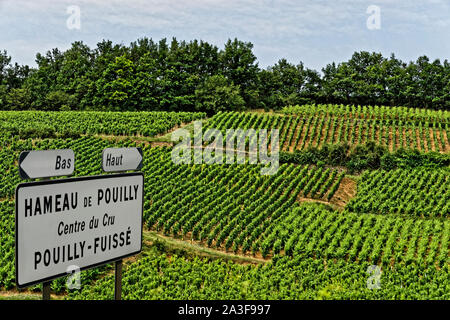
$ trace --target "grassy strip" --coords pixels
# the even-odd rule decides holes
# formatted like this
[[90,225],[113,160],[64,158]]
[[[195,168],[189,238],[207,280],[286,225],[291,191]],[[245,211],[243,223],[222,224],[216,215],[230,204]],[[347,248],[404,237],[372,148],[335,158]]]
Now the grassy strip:
[[236,263],[245,264],[263,264],[268,262],[268,260],[260,259],[252,257],[248,257],[220,251],[205,247],[185,241],[172,238],[161,235],[153,231],[144,231],[143,236],[143,251],[142,255],[145,255],[145,251],[150,250],[151,246],[156,246],[158,251],[166,253],[170,255],[175,254],[178,256],[183,256],[187,258],[202,257],[206,257],[214,259],[224,259],[232,261]]

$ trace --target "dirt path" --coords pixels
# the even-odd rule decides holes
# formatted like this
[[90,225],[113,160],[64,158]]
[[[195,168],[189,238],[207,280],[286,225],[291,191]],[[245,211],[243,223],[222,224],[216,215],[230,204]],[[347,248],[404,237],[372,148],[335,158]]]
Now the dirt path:
[[394,139],[392,127],[387,128],[389,129],[388,132],[389,132],[388,139],[388,148],[391,153],[394,149]]
[[331,198],[330,203],[338,206],[342,208],[344,208],[347,203],[353,198],[356,196],[357,189],[357,185],[356,181],[350,178],[346,177],[344,177],[341,181],[337,190],[333,197]]
[[[240,264],[263,264],[271,260],[269,258],[263,259],[262,257],[254,256],[250,254],[235,253],[230,250],[228,251],[221,247],[217,248],[211,248],[201,241],[191,240],[185,240],[164,235],[158,232],[150,230],[146,230],[144,233],[144,242],[148,245],[152,245],[157,240],[163,241],[170,250],[179,249],[185,250],[189,253],[193,253],[196,256],[200,256],[214,258],[224,258]],[[190,233],[185,236],[190,239]]]
[[[13,290],[4,291],[0,291],[0,300],[42,300],[42,293],[40,292],[36,292],[29,290],[23,290],[11,289]],[[54,294],[51,294],[51,300],[59,300],[63,299],[65,295],[63,294],[58,295]]]
[[301,202],[312,203],[318,203],[327,205],[331,207],[332,209],[337,210],[341,210],[345,207],[341,206],[338,205],[338,204],[326,201],[327,200],[309,198],[301,197],[299,196],[297,199],[298,202],[303,203]]
[[444,141],[445,145],[445,150],[443,151],[447,152],[450,151],[450,147],[449,136],[448,138],[447,134],[445,130],[443,130]]
[[299,150],[303,143],[307,137],[308,133],[306,129],[307,129],[307,122],[306,120],[302,127],[300,139],[299,140],[297,146],[294,147],[296,148],[294,149]]
[[418,150],[421,151],[422,151],[421,145],[420,141],[421,143],[420,137],[420,133],[419,129],[415,128],[414,131],[415,134],[414,139],[416,139],[417,147]]
[[429,132],[431,149],[433,151],[438,151],[440,150],[436,150],[435,142],[434,137],[434,133],[432,128],[428,128]]

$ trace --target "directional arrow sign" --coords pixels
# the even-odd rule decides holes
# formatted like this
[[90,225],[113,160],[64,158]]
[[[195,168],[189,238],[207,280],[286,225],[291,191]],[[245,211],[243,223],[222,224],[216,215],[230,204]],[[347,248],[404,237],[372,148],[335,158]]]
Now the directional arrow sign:
[[63,149],[59,150],[26,151],[23,151],[19,157],[19,174],[22,179],[29,179],[44,178],[58,176],[69,176],[73,174],[75,163],[75,158],[73,150],[69,149]]
[[16,281],[20,288],[70,274],[75,268],[82,270],[122,259],[140,252],[142,245],[142,217],[143,211],[144,177],[142,172],[95,176],[42,181],[19,184],[16,190],[16,230],[15,234],[16,256]]
[[140,170],[143,165],[143,154],[141,148],[106,148],[103,152],[103,156],[102,167],[105,172],[115,172],[133,170]]

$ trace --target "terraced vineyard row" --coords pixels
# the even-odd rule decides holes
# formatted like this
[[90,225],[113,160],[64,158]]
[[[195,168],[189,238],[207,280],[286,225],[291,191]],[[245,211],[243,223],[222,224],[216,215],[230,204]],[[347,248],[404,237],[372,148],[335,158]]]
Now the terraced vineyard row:
[[346,206],[349,211],[361,213],[373,213],[390,214],[394,213],[420,217],[439,217],[448,218],[450,215],[450,171],[446,169],[437,170],[421,169],[410,170],[398,169],[394,171],[386,171],[382,170],[372,171],[367,171],[360,177],[357,190],[357,197],[351,200]]
[[282,109],[282,113],[301,116],[325,114],[329,116],[348,116],[352,118],[370,120],[398,120],[416,122],[427,122],[431,123],[436,122],[441,122],[448,123],[450,120],[450,111],[424,109],[403,107],[381,106],[357,106],[325,104],[320,104],[318,105],[300,105],[285,107]]
[[409,264],[414,263],[422,265],[437,265],[442,266],[449,263],[449,251],[450,221],[405,219],[398,216],[387,217],[383,216],[333,212],[317,206],[303,206],[295,207],[291,212],[287,212],[274,227],[265,231],[261,245],[262,254],[269,253],[272,249],[275,254],[284,251],[285,255],[294,256],[302,254],[312,257],[330,259],[344,259],[348,261],[369,261],[374,264],[390,265],[395,264]]
[[283,164],[274,176],[263,176],[259,174],[260,165],[174,165],[170,159],[170,151],[165,149],[147,149],[144,172],[152,172],[146,178],[146,186],[149,191],[144,204],[145,218],[149,227],[162,231],[167,234],[187,236],[195,240],[204,241],[210,246],[230,248],[237,251],[242,247],[244,251],[253,247],[254,251],[258,251],[258,240],[264,231],[279,220],[297,200],[298,196],[328,200],[332,199],[342,178],[342,173],[324,168],[312,168]]
[[[145,203],[145,217],[149,227],[165,233],[203,242],[208,246],[227,249],[240,253],[262,253],[263,257],[280,253],[293,256],[304,254],[311,257],[335,258],[353,261],[370,261],[375,264],[412,263],[444,265],[448,260],[450,227],[449,221],[417,220],[396,216],[389,217],[335,212],[323,207],[303,205],[297,208],[297,195],[327,199],[326,192],[339,182],[337,171],[330,174],[328,169],[283,165],[277,174],[271,177],[258,176],[258,166],[180,166],[171,168],[168,151],[151,149],[147,154],[150,164],[145,170],[154,174],[145,181],[150,191]],[[167,176],[164,172],[172,172]]]
[[433,151],[446,152],[450,151],[450,123],[438,121],[432,122],[420,122],[405,120],[381,119],[361,119],[353,117],[352,113],[348,113],[338,116],[324,113],[315,115],[307,113],[298,115],[276,115],[252,113],[224,112],[216,115],[210,119],[204,129],[216,128],[224,132],[228,129],[279,129],[280,143],[281,149],[285,151],[303,150],[313,146],[319,148],[325,144],[347,143],[353,146],[364,144],[371,141],[386,147],[391,151],[401,148],[412,149],[423,151]]
[[206,113],[174,112],[77,112],[72,111],[68,112],[57,112],[25,111],[19,112],[11,111],[0,112],[0,131],[4,134],[37,138],[40,137],[53,137],[57,134],[61,135],[74,134],[84,134],[91,135],[96,134],[119,135],[140,135],[150,137],[167,132],[169,130],[184,123],[204,118]]
[[[162,255],[152,251],[148,256],[130,265],[123,276],[123,293],[124,299],[246,299],[419,299],[449,299],[448,265],[439,270],[433,267],[405,266],[383,268],[380,277],[380,289],[372,290],[367,287],[367,282],[369,263],[348,263],[342,260],[335,262],[330,260],[326,261],[299,256],[292,258],[287,257],[279,258],[263,266],[243,265],[217,260],[199,259],[189,260],[182,257]],[[110,275],[89,286],[83,287],[81,291],[70,293],[68,299],[112,299],[114,287],[114,278]]]

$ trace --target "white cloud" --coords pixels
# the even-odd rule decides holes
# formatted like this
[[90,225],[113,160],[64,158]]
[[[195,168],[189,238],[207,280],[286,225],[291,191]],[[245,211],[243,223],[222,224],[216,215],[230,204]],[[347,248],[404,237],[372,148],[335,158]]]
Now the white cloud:
[[[415,50],[409,54],[424,52],[419,35],[436,39],[436,47],[426,48],[441,55],[446,52],[442,50],[445,35],[450,33],[450,0],[242,0],[36,0],[0,0],[0,28],[9,30],[0,34],[1,46],[14,45],[13,40],[18,39],[34,44],[56,44],[61,47],[66,47],[74,40],[84,40],[92,46],[104,37],[117,42],[129,43],[144,35],[156,38],[176,36],[186,40],[200,38],[222,46],[227,38],[237,37],[255,43],[255,52],[261,52],[261,60],[272,63],[282,57],[293,57],[296,62],[303,60],[317,68],[332,60],[340,60],[350,52],[364,48],[383,48],[388,51],[405,50],[397,45],[407,38]],[[367,7],[372,4],[381,6],[382,30],[372,31],[366,29]],[[75,31],[66,29],[66,8],[70,5],[78,5],[81,9],[81,30]],[[40,45],[31,54],[19,49],[5,48],[33,56],[37,50],[43,50]]]

